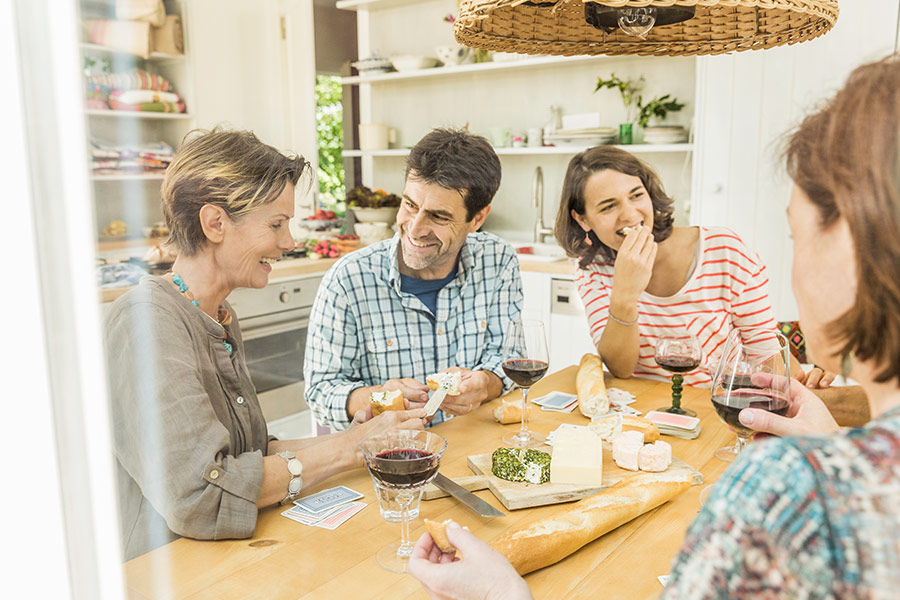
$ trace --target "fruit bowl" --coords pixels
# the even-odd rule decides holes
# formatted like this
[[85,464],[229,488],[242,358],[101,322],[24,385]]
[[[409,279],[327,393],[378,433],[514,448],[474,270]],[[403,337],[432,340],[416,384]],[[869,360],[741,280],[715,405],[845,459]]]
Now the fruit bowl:
[[370,208],[352,207],[352,210],[358,222],[369,223],[387,223],[392,224],[395,220],[399,207],[388,207]]

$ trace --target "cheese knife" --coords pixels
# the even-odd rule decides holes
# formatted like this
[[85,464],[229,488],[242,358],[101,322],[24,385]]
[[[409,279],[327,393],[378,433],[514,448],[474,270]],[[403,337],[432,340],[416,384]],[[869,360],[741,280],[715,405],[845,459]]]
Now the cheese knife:
[[498,510],[491,505],[440,473],[439,472],[431,482],[438,488],[443,490],[479,514],[484,517],[499,517],[506,516],[506,514]]
[[450,388],[450,383],[449,379],[445,379],[434,393],[425,405],[426,417],[432,417],[438,409],[445,398]]

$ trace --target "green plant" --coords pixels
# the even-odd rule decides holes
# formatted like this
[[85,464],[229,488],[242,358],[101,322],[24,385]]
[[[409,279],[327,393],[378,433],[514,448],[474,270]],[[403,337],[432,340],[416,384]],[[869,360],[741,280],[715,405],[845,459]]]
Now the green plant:
[[365,186],[360,185],[353,188],[347,192],[346,197],[347,205],[351,207],[368,208],[399,207],[401,202],[401,198],[395,194],[391,194],[379,189],[374,191]]
[[658,117],[660,120],[665,119],[668,113],[680,111],[685,105],[679,102],[674,98],[669,99],[671,95],[667,94],[650,100],[647,104],[641,104],[640,97],[638,103],[640,110],[637,123],[642,127],[646,127],[651,117]]
[[612,73],[609,79],[598,78],[594,92],[604,89],[619,89],[626,112],[626,122],[635,122],[635,108],[637,112],[637,123],[642,127],[646,127],[649,121],[653,116],[663,120],[669,112],[677,112],[683,108],[684,104],[667,94],[653,99],[644,104],[640,93],[643,89],[645,80],[642,76],[638,79],[623,80]]
[[343,148],[342,89],[339,77],[317,75],[315,87],[319,168],[318,172],[320,204],[330,207],[340,213],[345,209],[339,199],[345,187],[345,175],[342,152]]

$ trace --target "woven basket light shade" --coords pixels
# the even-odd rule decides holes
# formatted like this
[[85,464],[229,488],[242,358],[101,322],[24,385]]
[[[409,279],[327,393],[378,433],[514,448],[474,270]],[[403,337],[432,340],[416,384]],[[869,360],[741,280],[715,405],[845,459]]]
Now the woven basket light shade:
[[[556,2],[537,2],[525,0],[462,0],[454,29],[456,40],[463,45],[481,49],[528,54],[573,55],[648,55],[652,56],[707,55],[787,45],[813,39],[825,33],[835,24],[839,13],[837,0],[601,0],[560,0]],[[617,29],[608,33],[587,23],[585,19],[585,4],[596,4],[612,8],[673,7],[694,7],[694,17],[679,23],[654,27],[644,39],[628,35]]]

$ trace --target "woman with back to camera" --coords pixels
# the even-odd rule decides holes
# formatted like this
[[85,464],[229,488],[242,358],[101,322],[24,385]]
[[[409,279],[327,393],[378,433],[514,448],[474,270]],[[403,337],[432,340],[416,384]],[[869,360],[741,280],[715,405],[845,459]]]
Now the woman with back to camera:
[[[703,359],[700,366],[684,374],[685,385],[710,385],[709,365],[714,364],[731,329],[777,329],[768,293],[768,276],[762,260],[731,230],[721,227],[674,227],[673,206],[653,168],[631,154],[613,146],[589,148],[571,159],[566,173],[555,230],[558,241],[570,257],[578,259],[574,278],[586,310],[591,337],[608,370],[617,377],[646,376],[669,378],[669,374],[653,360],[656,339],[673,331],[674,326],[683,326],[700,342]],[[828,387],[835,376],[816,367],[806,375],[794,359],[791,373],[810,387]]]
[[249,538],[254,532],[259,508],[294,499],[300,491],[336,473],[364,465],[357,444],[368,435],[394,427],[423,428],[424,410],[388,412],[361,424],[372,414],[356,414],[357,425],[339,434],[303,440],[281,441],[267,437],[266,425],[245,360],[240,328],[225,298],[237,287],[264,288],[275,261],[294,246],[288,224],[294,213],[294,188],[302,177],[309,176],[309,164],[301,157],[286,157],[248,132],[218,130],[190,133],[167,170],[162,187],[163,210],[177,256],[170,273],[161,277],[145,276],[137,287],[113,302],[107,316],[105,333],[124,554],[127,560],[181,536],[203,539]]
[[[789,418],[745,408],[739,418],[750,428],[793,437],[769,438],[750,445],[720,478],[687,534],[662,597],[674,599],[720,598],[895,598],[900,587],[900,370],[900,55],[856,69],[842,90],[826,107],[806,118],[788,142],[785,158],[794,184],[787,215],[794,242],[792,282],[809,351],[828,370],[848,370],[867,392],[872,421],[860,428],[839,430],[822,401],[798,382],[792,382]],[[455,525],[447,528],[448,539],[464,554],[461,562],[435,548],[428,534],[419,539],[409,569],[435,598],[529,598],[528,588],[506,561],[486,544]]]

